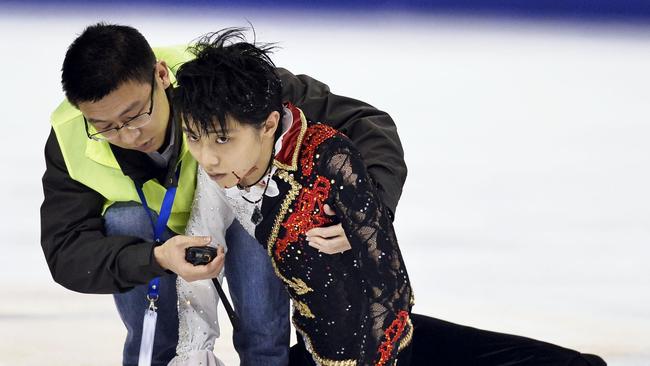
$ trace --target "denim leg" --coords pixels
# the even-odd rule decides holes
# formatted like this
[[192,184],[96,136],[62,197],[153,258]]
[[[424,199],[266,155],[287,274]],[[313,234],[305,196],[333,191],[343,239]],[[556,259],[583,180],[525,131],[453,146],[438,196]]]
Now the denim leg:
[[233,343],[239,355],[242,366],[281,366],[288,365],[290,332],[289,317],[289,298],[282,282],[276,275],[265,249],[252,237],[245,230],[238,221],[234,221],[226,235],[226,240],[228,247],[225,264],[225,273],[234,307],[240,318],[241,329],[233,334]]
[[[176,282],[176,275],[168,275],[160,278],[160,296],[157,302],[158,312],[153,350],[152,365],[157,366],[167,365],[170,360],[175,356],[178,339],[178,320]],[[113,295],[119,315],[127,329],[127,336],[124,344],[123,355],[123,366],[138,365],[140,345],[142,334],[143,317],[148,305],[146,297],[148,285],[140,285],[127,292]],[[146,240],[152,240],[153,232],[150,221],[143,208],[140,204],[132,202],[114,204],[104,214],[106,236],[125,235],[139,237]],[[168,229],[163,236],[165,240],[175,234]]]

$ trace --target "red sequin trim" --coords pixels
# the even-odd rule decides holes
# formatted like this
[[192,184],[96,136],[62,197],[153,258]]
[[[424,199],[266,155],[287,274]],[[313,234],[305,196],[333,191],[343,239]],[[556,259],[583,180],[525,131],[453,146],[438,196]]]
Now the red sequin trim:
[[315,227],[320,227],[329,224],[332,220],[325,214],[323,206],[325,201],[329,197],[330,181],[326,178],[321,176],[317,176],[312,188],[303,187],[294,207],[294,210],[288,218],[282,225],[286,231],[283,238],[277,240],[275,250],[275,255],[278,260],[282,260],[282,254],[290,243],[294,243],[298,241],[299,235],[304,233]]
[[397,317],[384,332],[385,341],[379,346],[378,354],[380,354],[380,358],[376,365],[377,366],[384,366],[393,353],[394,348],[396,343],[400,338],[406,326],[409,316],[408,312],[403,310],[398,313]]
[[303,150],[301,160],[302,172],[305,177],[309,177],[311,174],[315,163],[314,158],[315,151],[321,143],[337,134],[337,131],[329,126],[321,124],[317,124],[308,128],[304,138],[302,148]]

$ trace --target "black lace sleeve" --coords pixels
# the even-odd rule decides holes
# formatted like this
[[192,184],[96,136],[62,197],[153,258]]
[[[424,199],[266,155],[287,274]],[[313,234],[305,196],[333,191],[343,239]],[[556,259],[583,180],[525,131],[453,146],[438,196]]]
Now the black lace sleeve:
[[366,303],[363,309],[361,328],[361,345],[357,365],[393,365],[399,346],[398,327],[403,331],[411,307],[412,291],[403,259],[399,249],[393,226],[386,207],[378,194],[359,153],[347,138],[338,134],[320,146],[319,172],[332,181],[329,201],[333,206],[351,244],[353,253],[357,258],[364,285],[363,291]]

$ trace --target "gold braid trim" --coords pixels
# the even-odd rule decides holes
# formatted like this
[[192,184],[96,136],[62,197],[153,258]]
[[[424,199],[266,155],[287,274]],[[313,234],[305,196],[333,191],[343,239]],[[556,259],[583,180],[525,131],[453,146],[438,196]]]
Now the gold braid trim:
[[267,243],[267,251],[272,263],[275,273],[279,278],[293,289],[295,290],[298,296],[314,290],[307,286],[305,282],[300,279],[293,278],[292,280],[285,278],[280,272],[277,266],[273,252],[280,227],[292,202],[297,197],[302,186],[297,182],[284,170],[278,170],[277,176],[291,185],[291,189],[287,193],[285,198],[281,205],[280,211],[277,215]]
[[304,303],[294,299],[293,301],[294,305],[296,308],[300,313],[302,315],[306,318],[315,318],[315,316],[311,311],[307,304]]
[[307,285],[303,280],[298,278],[292,277],[291,283],[292,281],[291,287],[296,291],[297,295],[303,295],[314,290]]
[[[302,143],[305,134],[307,129],[307,121],[305,116],[299,108],[301,122],[301,126],[299,134],[296,140],[296,144],[294,148],[291,165],[284,164],[274,159],[274,165],[281,169],[292,171],[297,170],[297,165]],[[288,141],[283,141],[283,144],[290,142]]]
[[408,333],[404,336],[400,342],[398,349],[398,352],[402,351],[405,348],[410,344],[413,336],[414,329],[413,324],[412,325],[410,314],[407,323],[409,328]]

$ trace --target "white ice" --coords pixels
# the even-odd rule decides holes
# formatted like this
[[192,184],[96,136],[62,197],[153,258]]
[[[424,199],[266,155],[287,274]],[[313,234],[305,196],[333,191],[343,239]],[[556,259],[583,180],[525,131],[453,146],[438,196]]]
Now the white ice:
[[[306,14],[283,12],[135,8],[125,6],[121,8],[82,8],[63,12],[45,8],[24,10],[0,9],[1,122],[0,144],[2,159],[0,241],[0,365],[118,365],[125,333],[109,296],[75,294],[52,282],[39,245],[39,207],[42,200],[43,146],[49,130],[48,116],[62,98],[60,68],[67,46],[86,25],[101,20],[129,24],[139,28],[153,45],[183,44],[201,34],[228,26],[255,25],[259,41],[280,41],[275,63],[297,73],[306,73],[329,84],[333,92],[361,99],[391,113],[398,126],[410,172],[397,213],[396,226],[416,294],[416,311],[458,323],[533,337],[603,356],[611,365],[650,365],[650,126],[648,122],[650,93],[650,33],[647,27],[624,28],[605,25],[392,14]],[[217,350],[222,359],[237,364],[227,328]]]

